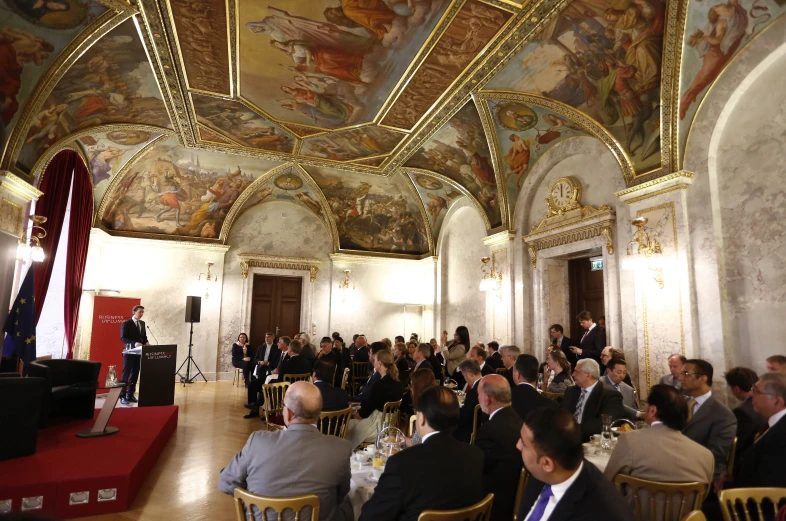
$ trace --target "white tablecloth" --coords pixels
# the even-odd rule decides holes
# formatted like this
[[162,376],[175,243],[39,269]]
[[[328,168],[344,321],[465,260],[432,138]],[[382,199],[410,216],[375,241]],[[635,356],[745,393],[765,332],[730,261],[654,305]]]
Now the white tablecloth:
[[364,503],[369,500],[373,493],[376,486],[376,482],[370,480],[372,477],[372,468],[371,459],[363,465],[362,469],[357,470],[352,466],[351,473],[350,491],[348,495],[352,508],[355,521],[359,518],[361,510]]
[[585,453],[585,459],[589,461],[595,465],[601,472],[604,472],[607,465],[610,459],[610,455],[602,455],[596,454],[586,455]]

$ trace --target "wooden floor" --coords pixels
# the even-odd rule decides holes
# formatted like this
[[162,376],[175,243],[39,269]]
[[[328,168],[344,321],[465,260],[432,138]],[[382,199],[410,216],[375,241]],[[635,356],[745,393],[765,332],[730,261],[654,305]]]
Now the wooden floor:
[[251,432],[264,427],[258,418],[246,420],[241,417],[248,411],[241,406],[246,400],[246,390],[243,386],[237,387],[227,381],[193,383],[186,387],[177,384],[175,402],[179,407],[178,426],[129,511],[117,514],[79,518],[84,521],[158,521],[189,520],[231,521],[235,519],[232,498],[220,492],[217,485],[219,472],[244,445]]

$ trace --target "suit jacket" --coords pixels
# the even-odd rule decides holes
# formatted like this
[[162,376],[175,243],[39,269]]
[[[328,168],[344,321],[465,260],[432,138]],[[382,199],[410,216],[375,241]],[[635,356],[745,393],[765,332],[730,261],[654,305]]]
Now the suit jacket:
[[316,348],[310,344],[303,344],[300,355],[307,359],[311,362],[312,366],[316,358],[318,349],[314,349]]
[[345,390],[335,387],[327,382],[321,381],[317,381],[313,383],[320,391],[322,398],[322,411],[335,411],[345,409],[349,407],[349,399],[348,394]]
[[487,360],[481,369],[481,376],[485,376],[491,374],[495,374],[496,370],[495,369]]
[[300,374],[311,373],[312,365],[310,361],[299,355],[295,355],[282,363],[279,369],[278,376],[278,382],[283,382],[286,375],[291,374]]
[[734,483],[736,487],[786,487],[786,437],[786,417],[779,420],[774,426],[770,428],[747,450],[743,456],[738,476]]
[[[767,420],[753,409],[752,398],[748,397],[737,407],[732,411],[737,420],[737,429],[736,433],[737,441],[735,461],[740,462],[743,454],[753,445],[755,436],[767,430],[768,426]],[[739,471],[741,465],[737,464],[734,471]]]
[[[459,422],[457,427],[453,432],[453,437],[458,440],[468,443],[470,441],[473,428],[474,411],[475,406],[479,404],[478,391],[480,380],[477,380],[472,388],[466,392],[464,402],[460,409]],[[484,415],[481,412],[481,423]]]
[[367,418],[374,410],[383,411],[384,405],[388,402],[397,401],[403,399],[404,387],[400,382],[395,380],[389,375],[385,375],[370,385],[369,397],[367,401],[361,403],[361,407],[357,413],[363,418]]
[[717,479],[726,469],[727,456],[731,448],[736,432],[737,421],[733,413],[724,405],[718,401],[711,395],[695,413],[682,432],[686,436],[701,445],[707,448],[713,453],[715,460],[714,478]]
[[571,346],[577,346],[578,344],[571,339],[563,335],[560,340],[553,344],[560,349],[563,353],[568,361],[571,365],[571,368],[575,369],[578,358],[570,349]]
[[486,363],[490,365],[495,370],[504,367],[503,361],[499,352],[496,352],[487,358]]
[[[598,382],[586,398],[583,409],[581,424],[582,439],[585,443],[593,434],[600,434],[602,428],[602,414],[610,414],[613,421],[625,417],[625,411],[623,405],[622,396],[619,392],[608,389]],[[578,386],[572,386],[566,390],[561,406],[572,414],[575,413],[579,398],[583,389]]]
[[[344,521],[338,506],[350,489],[350,458],[352,451],[349,442],[334,436],[323,436],[314,425],[292,424],[286,430],[253,432],[244,447],[221,472],[219,478],[219,490],[232,496],[235,488],[242,487],[254,494],[273,497],[285,497],[309,494],[317,494],[320,499],[320,521]],[[286,454],[287,472],[281,474],[281,466],[270,464],[270,454]],[[283,515],[285,521],[294,519],[294,513],[290,510]],[[310,518],[310,510],[304,513],[304,518]],[[269,515],[268,519],[275,519],[275,515]]]
[[675,377],[670,373],[661,377],[659,381],[660,384],[668,385],[676,388],[681,391],[682,387],[682,382],[679,378]]
[[557,402],[543,396],[532,386],[524,383],[511,387],[512,401],[512,407],[522,420],[525,420],[531,411],[540,408],[555,408],[559,406]]
[[483,495],[494,493],[494,499],[490,521],[508,521],[512,519],[516,494],[522,466],[521,454],[516,447],[517,443],[520,438],[523,421],[512,407],[504,407],[496,412],[478,431],[474,445],[484,452]]
[[[565,493],[552,512],[549,519],[555,521],[629,521],[635,518],[632,510],[621,497],[612,483],[604,478],[601,472],[589,461],[584,460],[578,477]],[[522,497],[519,513],[519,520],[525,519],[536,502],[545,484],[530,475]]]
[[245,356],[243,353],[242,347],[236,343],[233,343],[231,351],[232,363],[233,366],[238,368],[242,367],[244,363],[243,358],[247,357],[254,358],[250,355],[252,348],[248,345]]
[[478,448],[455,440],[449,433],[439,432],[419,444],[398,453],[390,457],[373,495],[362,507],[359,521],[416,521],[421,512],[428,509],[446,510],[464,508],[483,500],[482,480],[477,478],[483,474],[483,452]]
[[[637,420],[638,406],[635,395],[634,389],[629,385],[622,381],[617,390],[621,393],[623,400],[623,405],[625,412],[625,418],[635,422]],[[608,389],[614,389],[614,384],[609,377],[607,375],[600,377],[600,382]]]
[[340,363],[340,359],[339,354],[332,350],[325,354],[320,350],[317,354],[317,359],[325,361],[334,364],[336,368],[334,373],[334,377],[331,384],[335,386],[340,384],[341,379],[342,375],[339,369]]
[[601,374],[603,374],[605,367],[602,363],[600,358],[602,350],[606,347],[606,337],[605,330],[602,329],[596,324],[586,335],[579,344],[579,348],[582,350],[582,354],[577,356],[578,359],[585,359],[589,358],[594,360],[599,364]]
[[503,375],[508,382],[511,387],[512,388],[516,386],[515,382],[513,378],[513,366],[505,371]]
[[268,348],[266,344],[261,344],[257,348],[251,361],[252,371],[258,367],[257,372],[257,378],[261,378],[263,379],[274,369],[278,367],[280,360],[282,356],[282,352],[275,343],[270,346],[270,352],[268,355],[268,366],[260,366],[259,362],[264,361],[266,352]]
[[370,351],[368,346],[364,346],[358,349],[355,353],[353,361],[356,362],[369,362],[369,353]]
[[135,343],[139,342],[143,345],[148,344],[145,322],[141,320],[139,322],[141,326],[141,332],[132,319],[128,319],[121,324],[121,341],[124,343],[123,350],[135,348]]
[[371,376],[366,383],[362,388],[360,394],[356,398],[356,400],[362,402],[360,404],[367,403],[370,397],[371,389],[374,383],[381,378],[381,374],[375,371]]
[[436,355],[432,354],[428,359],[429,363],[430,363],[435,374],[436,379],[441,385],[444,383],[442,375],[442,364]]

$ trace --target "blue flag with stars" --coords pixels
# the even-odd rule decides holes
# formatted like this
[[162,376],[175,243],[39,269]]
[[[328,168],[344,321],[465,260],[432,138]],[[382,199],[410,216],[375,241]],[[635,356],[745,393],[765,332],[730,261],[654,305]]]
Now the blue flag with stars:
[[3,356],[16,356],[24,362],[24,370],[26,374],[28,364],[36,358],[36,308],[34,298],[34,270],[32,266],[28,271],[12,308],[8,316],[3,329],[6,334],[3,346]]

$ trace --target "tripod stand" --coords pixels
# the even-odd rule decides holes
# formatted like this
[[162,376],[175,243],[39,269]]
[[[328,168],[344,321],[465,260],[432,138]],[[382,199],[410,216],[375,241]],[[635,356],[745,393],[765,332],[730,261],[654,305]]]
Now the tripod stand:
[[[179,368],[176,373],[180,377],[180,381],[183,385],[192,383],[198,376],[202,376],[203,380],[207,382],[206,378],[197,365],[192,356],[192,349],[193,345],[192,341],[193,337],[193,320],[190,324],[189,346],[188,355]],[[192,362],[198,372],[192,376],[190,374]],[[186,372],[185,376],[179,374],[184,366],[186,366]]]

